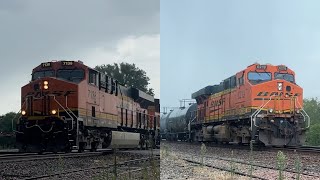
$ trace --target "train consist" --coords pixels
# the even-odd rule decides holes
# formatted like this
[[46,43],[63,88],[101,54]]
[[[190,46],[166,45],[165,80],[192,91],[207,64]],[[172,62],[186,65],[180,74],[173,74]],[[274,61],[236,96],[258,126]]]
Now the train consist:
[[283,65],[276,66],[268,64],[263,65],[255,63],[249,66],[245,69],[224,80],[219,84],[206,87],[192,94],[192,98],[196,100],[196,104],[190,105],[179,109],[175,109],[161,117],[161,137],[168,140],[197,141],[246,144],[252,141],[258,144],[262,144],[266,146],[299,146],[304,144],[305,140],[305,133],[310,125],[310,118],[303,109],[303,90],[300,86],[296,84],[294,71]]
[[85,65],[80,61],[53,61],[51,62],[45,62],[33,69],[31,81],[21,88],[21,116],[17,122],[16,131],[16,139],[18,148],[22,151],[42,152],[45,151],[63,151],[70,152],[73,148],[81,151],[88,149],[94,151],[98,148],[122,148],[149,147],[152,141],[154,145],[159,144],[160,136],[160,107],[159,100],[138,89],[131,87],[126,87],[118,83],[118,81]]

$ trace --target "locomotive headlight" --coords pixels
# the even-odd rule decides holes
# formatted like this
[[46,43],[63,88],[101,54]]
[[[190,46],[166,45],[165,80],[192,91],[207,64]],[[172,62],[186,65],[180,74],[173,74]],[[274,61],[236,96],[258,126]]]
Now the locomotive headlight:
[[22,110],[21,113],[22,115],[26,115],[26,111],[24,110]]
[[269,121],[272,123],[276,122],[272,119]]
[[43,87],[46,91],[48,88],[48,83],[49,85],[48,81],[44,81],[43,84],[44,86]]
[[269,113],[273,113],[273,109],[271,108],[267,111],[269,111]]
[[281,91],[283,88],[283,83],[281,82],[277,84],[279,85],[277,86],[279,91]]
[[300,114],[300,109],[297,109],[296,112],[298,114]]
[[52,110],[51,113],[52,114],[54,115],[58,112],[56,110]]

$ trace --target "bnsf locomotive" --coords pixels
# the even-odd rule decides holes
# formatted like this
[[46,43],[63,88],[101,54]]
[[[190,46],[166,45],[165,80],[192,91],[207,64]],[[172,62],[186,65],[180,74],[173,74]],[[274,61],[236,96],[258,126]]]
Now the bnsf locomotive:
[[[170,140],[209,141],[224,143],[234,142],[233,143],[245,144],[251,141],[269,146],[298,146],[304,144],[305,140],[305,133],[310,124],[310,118],[303,109],[303,91],[301,87],[296,84],[294,71],[283,65],[275,66],[269,64],[265,65],[258,64],[254,64],[249,66],[245,69],[224,80],[219,84],[206,87],[192,94],[192,98],[196,99],[196,104],[172,111],[161,118],[161,131],[162,137]],[[180,128],[182,123],[185,128]]]
[[98,148],[121,148],[148,147],[152,144],[154,145],[159,144],[159,130],[160,110],[159,100],[138,89],[131,87],[126,87],[118,83],[118,81],[85,65],[80,61],[54,61],[43,63],[32,70],[32,80],[21,89],[21,116],[17,122],[16,139],[18,148],[22,151],[35,151],[39,152],[48,151],[64,151],[68,152],[74,149],[81,151],[86,149],[95,150]]

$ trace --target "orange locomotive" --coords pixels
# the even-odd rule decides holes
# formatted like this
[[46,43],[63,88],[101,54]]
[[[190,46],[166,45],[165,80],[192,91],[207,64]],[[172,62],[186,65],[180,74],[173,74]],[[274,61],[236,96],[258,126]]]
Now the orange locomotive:
[[160,110],[159,100],[135,88],[122,86],[118,81],[85,65],[80,61],[54,61],[43,63],[33,69],[31,82],[21,88],[21,116],[17,124],[16,138],[20,151],[71,151],[73,148],[82,151],[86,149],[95,150],[98,148],[119,148],[142,147],[148,147],[152,140],[154,145],[159,143],[159,120]]
[[225,142],[248,143],[252,140],[258,143],[262,143],[267,146],[302,145],[305,141],[305,132],[310,124],[310,118],[303,109],[303,89],[295,83],[295,73],[290,69],[283,65],[275,66],[268,64],[266,65],[254,64],[249,66],[244,70],[226,79],[218,85],[208,86],[192,94],[192,98],[196,99],[198,105],[197,112],[197,118],[191,122],[192,136],[192,140]]

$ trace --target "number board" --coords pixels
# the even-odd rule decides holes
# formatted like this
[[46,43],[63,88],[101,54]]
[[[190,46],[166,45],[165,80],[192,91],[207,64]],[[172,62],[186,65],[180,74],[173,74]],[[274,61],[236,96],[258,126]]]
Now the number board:
[[287,69],[287,67],[285,66],[278,66],[278,70],[281,71],[286,71]]
[[62,66],[72,66],[73,65],[73,61],[62,61],[61,64],[62,62]]
[[268,67],[265,65],[256,65],[256,69],[266,69]]
[[41,65],[43,68],[50,67],[51,67],[51,62],[44,62],[46,63],[42,63]]

